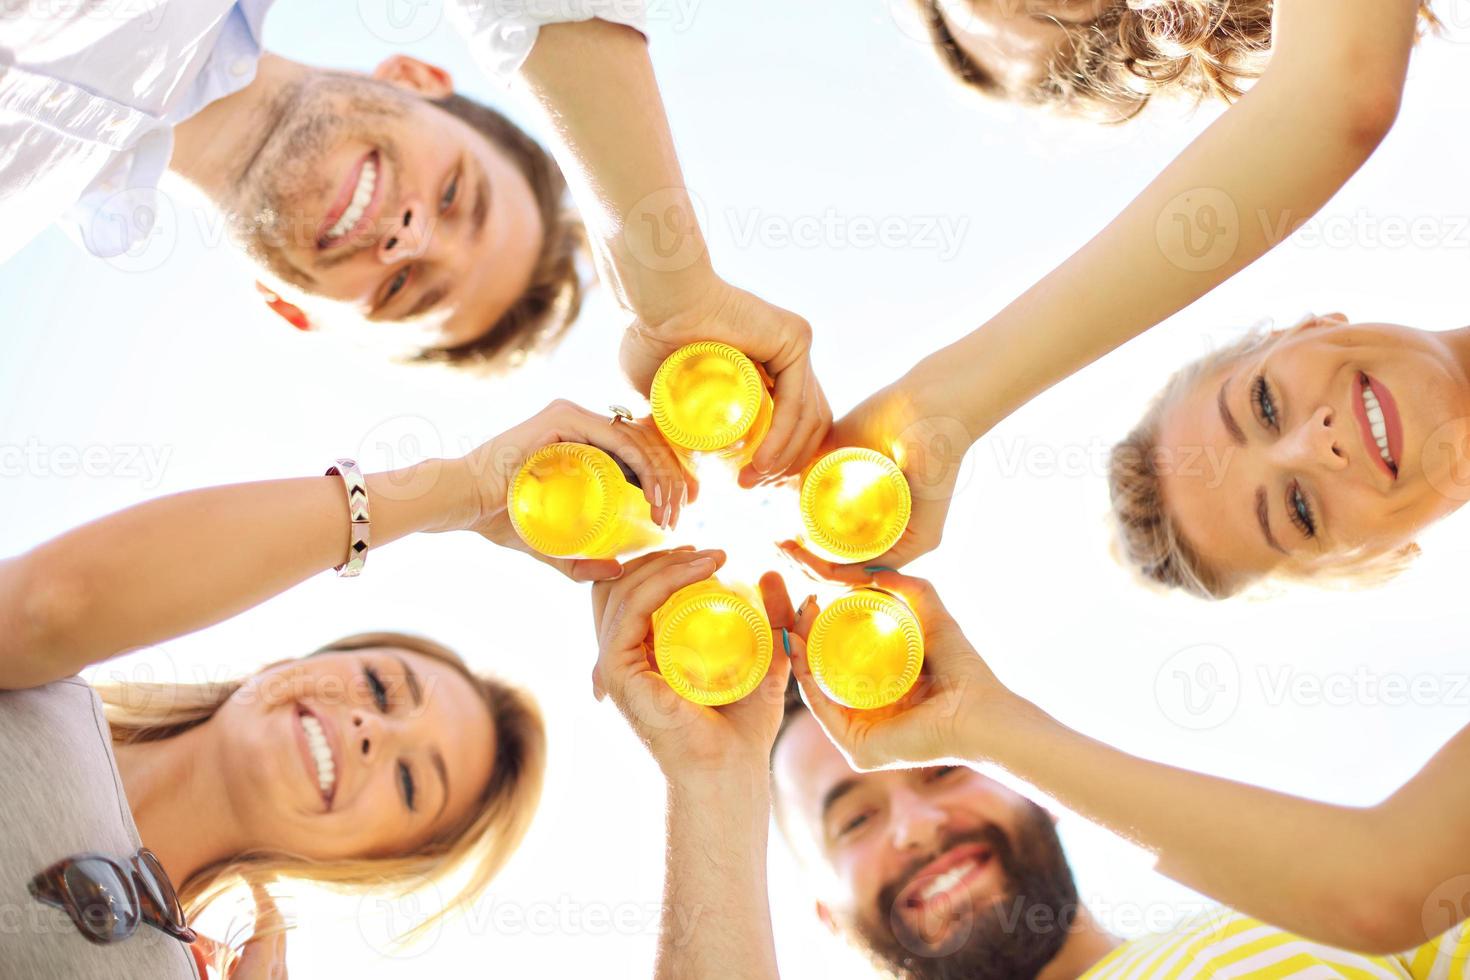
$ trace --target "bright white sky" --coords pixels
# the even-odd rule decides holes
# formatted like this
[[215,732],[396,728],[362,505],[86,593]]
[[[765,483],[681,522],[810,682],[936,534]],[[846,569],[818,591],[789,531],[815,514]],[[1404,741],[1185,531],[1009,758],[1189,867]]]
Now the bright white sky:
[[[1312,310],[1442,329],[1459,326],[1470,241],[1462,43],[1439,39],[1419,52],[1398,128],[1377,156],[1304,233],[1192,309],[1018,412],[974,451],[942,551],[915,568],[933,579],[1004,680],[1077,728],[1142,755],[1318,798],[1365,804],[1392,790],[1464,721],[1470,696],[1459,576],[1469,524],[1453,518],[1431,538],[1421,566],[1393,586],[1361,594],[1308,593],[1212,606],[1142,592],[1108,558],[1103,458],[1173,367],[1266,317],[1285,324]],[[1114,131],[1043,122],[977,103],[952,88],[896,11],[906,0],[723,3],[657,0],[652,49],[688,179],[704,202],[715,261],[726,276],[812,319],[818,366],[834,406],[841,412],[924,353],[980,323],[1100,228],[1209,118],[1165,115]],[[15,553],[84,521],[152,496],[208,484],[320,472],[334,456],[355,455],[367,469],[466,450],[561,395],[595,408],[629,398],[612,357],[620,318],[599,298],[561,350],[510,379],[489,384],[396,367],[295,334],[259,309],[248,277],[186,195],[176,194],[162,249],[118,268],[87,257],[52,230],[0,270],[7,311],[0,349],[0,433],[5,495],[0,554]],[[384,913],[378,902],[302,896],[290,953],[293,976],[450,976],[488,965],[496,976],[647,977],[655,945],[662,858],[661,780],[610,704],[594,704],[587,675],[595,655],[585,590],[469,535],[414,539],[375,554],[364,578],[344,583],[327,574],[233,621],[105,668],[135,677],[192,679],[248,670],[346,633],[379,628],[424,631],[466,652],[474,663],[532,686],[548,712],[552,742],[548,791],[531,837],[468,921],[451,925],[406,961],[382,958]],[[321,5],[283,0],[267,21],[269,47],[309,63],[366,70],[394,49],[448,66],[466,92],[506,104],[440,17],[438,0]],[[1083,894],[1120,933],[1135,934],[1189,912],[1197,898],[1150,870],[1148,856],[1070,816],[1061,827]],[[774,842],[770,874],[778,942],[788,976],[863,976],[863,967],[821,929],[786,853]],[[779,559],[746,522],[779,527],[779,511],[746,497],[735,507],[691,513],[685,529],[699,543],[730,548],[736,567],[756,572]],[[1182,703],[1180,673],[1208,681],[1210,668],[1225,690],[1202,716]],[[1390,680],[1419,684],[1417,698],[1381,693]],[[1124,271],[1098,289],[1148,289]],[[71,453],[91,449],[92,475],[77,475]],[[886,242],[861,237],[875,222],[890,229]]]

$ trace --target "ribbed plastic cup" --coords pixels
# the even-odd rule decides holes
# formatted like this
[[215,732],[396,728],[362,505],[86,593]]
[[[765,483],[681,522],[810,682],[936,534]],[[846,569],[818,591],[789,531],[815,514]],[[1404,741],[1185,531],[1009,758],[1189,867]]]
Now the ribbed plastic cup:
[[910,520],[912,500],[908,482],[894,460],[871,449],[851,447],[836,450],[814,461],[803,477],[800,494],[803,545],[818,555],[838,563],[849,564],[869,560],[885,553],[899,541]]
[[760,371],[750,358],[729,345],[716,342],[701,342],[683,346],[667,358],[656,372],[650,391],[651,414],[662,435],[672,446],[687,453],[712,453],[748,462],[769,429],[774,404]]
[[766,675],[771,662],[773,646],[771,627],[760,602],[712,579],[681,588],[657,610],[653,618],[655,659],[659,670],[672,689],[687,700],[704,705],[716,706],[732,703],[750,694]]
[[911,689],[919,676],[924,654],[923,633],[918,619],[906,603],[889,593],[873,589],[862,589],[839,597],[820,612],[807,639],[807,659],[814,677],[828,698],[853,709],[870,710],[894,703]]
[[629,483],[617,461],[601,449],[577,443],[554,443],[530,455],[510,485],[507,508],[513,527],[525,542],[540,553],[553,557],[610,558],[655,545],[663,535],[652,519],[649,504],[641,489]]

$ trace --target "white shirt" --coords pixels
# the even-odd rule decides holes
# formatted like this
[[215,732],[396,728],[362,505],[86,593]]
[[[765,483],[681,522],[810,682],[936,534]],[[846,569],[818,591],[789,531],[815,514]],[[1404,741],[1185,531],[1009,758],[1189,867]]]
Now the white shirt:
[[541,25],[597,19],[632,27],[646,34],[647,0],[452,0],[448,11],[451,19],[466,37],[480,67],[493,76],[506,80],[519,69],[532,50]]
[[150,0],[146,2],[11,0],[0,5],[0,229],[0,261],[4,261],[58,216],[89,250],[101,256],[118,256],[149,235],[156,211],[155,188],[173,152],[172,127],[253,80],[261,51],[261,22],[273,0]]
[[[94,255],[119,256],[145,240],[154,227],[157,182],[167,168],[173,147],[172,129],[211,102],[238,91],[254,79],[261,52],[262,25],[271,0],[0,0],[0,257],[2,263],[57,217]],[[542,24],[598,18],[644,30],[646,0],[449,0],[449,14],[468,39],[478,62],[495,77],[509,78],[527,58]]]

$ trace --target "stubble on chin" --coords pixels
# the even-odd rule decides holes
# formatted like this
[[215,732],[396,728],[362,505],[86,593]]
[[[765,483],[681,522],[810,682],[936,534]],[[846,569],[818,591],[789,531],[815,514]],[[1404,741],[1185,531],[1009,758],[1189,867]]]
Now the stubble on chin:
[[408,113],[407,97],[382,82],[336,73],[320,73],[310,81],[291,85],[272,100],[259,124],[266,132],[257,150],[244,162],[229,200],[220,203],[232,239],[242,252],[277,278],[310,292],[316,281],[289,259],[290,252],[315,249],[322,202],[331,199],[340,175],[327,174],[323,162],[332,149],[352,137],[380,146],[390,153],[394,142],[387,135],[388,123]]

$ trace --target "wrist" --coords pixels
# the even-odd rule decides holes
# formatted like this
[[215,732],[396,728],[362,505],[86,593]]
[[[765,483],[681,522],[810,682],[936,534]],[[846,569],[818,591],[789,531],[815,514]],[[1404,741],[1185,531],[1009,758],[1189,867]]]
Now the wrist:
[[957,738],[963,750],[963,758],[974,763],[993,763],[1008,767],[1015,761],[1018,747],[1039,737],[1046,728],[1055,724],[1049,715],[1024,698],[1002,687],[967,705],[962,714]]
[[893,385],[896,397],[907,406],[913,424],[945,429],[951,437],[963,443],[961,449],[968,449],[984,434],[985,428],[970,410],[970,397],[975,387],[974,378],[958,378],[951,362],[947,365],[941,351],[922,360]]
[[366,483],[375,543],[385,543],[411,533],[451,530],[463,525],[469,514],[469,509],[464,498],[463,477],[454,461],[432,459],[399,469],[368,475]]
[[603,240],[620,303],[635,316],[640,327],[661,336],[694,311],[708,305],[723,284],[715,272],[701,231],[685,196],[682,205],[669,204],[665,209],[644,214],[633,211],[615,233]]
[[769,772],[767,766],[755,761],[732,758],[718,763],[662,765],[670,801],[679,801],[720,807],[722,811],[734,808],[758,811],[769,809],[770,801]]

